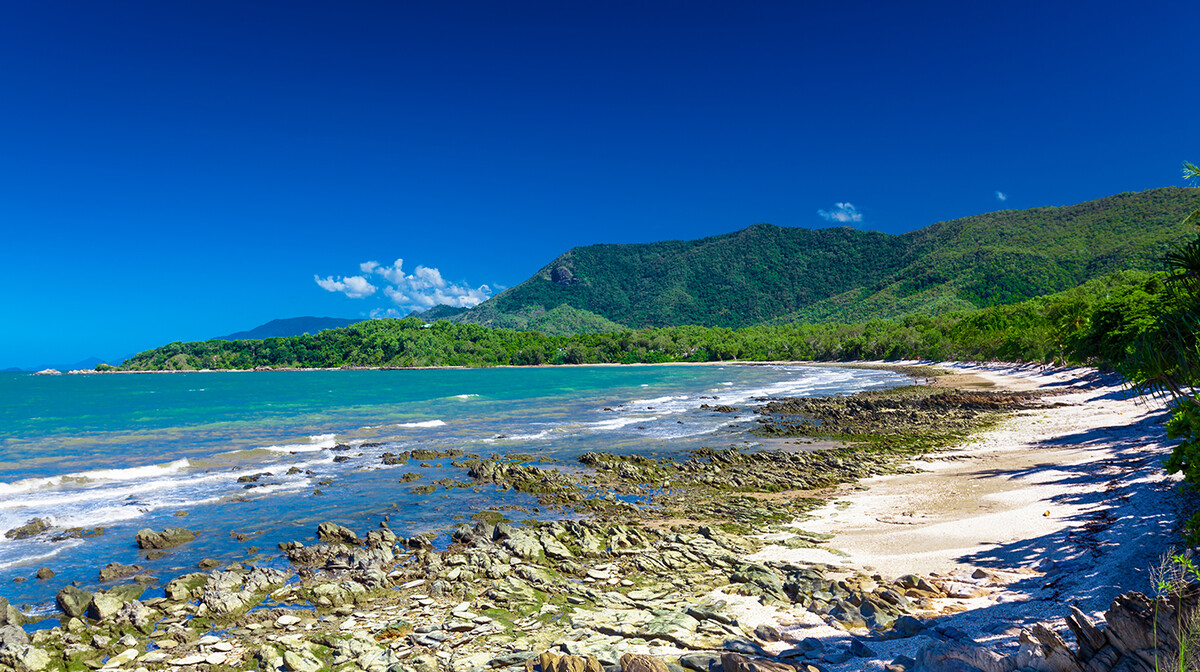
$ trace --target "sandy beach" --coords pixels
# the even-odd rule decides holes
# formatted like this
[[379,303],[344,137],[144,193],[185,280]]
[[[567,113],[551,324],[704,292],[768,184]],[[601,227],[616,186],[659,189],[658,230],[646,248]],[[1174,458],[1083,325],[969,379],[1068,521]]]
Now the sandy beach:
[[[1045,621],[1061,629],[1070,604],[1095,617],[1105,610],[1116,595],[1129,590],[1152,592],[1150,573],[1170,547],[1177,522],[1178,480],[1163,473],[1162,462],[1170,452],[1163,428],[1167,415],[1160,400],[1130,397],[1117,378],[1091,370],[949,363],[939,365],[959,373],[939,380],[940,385],[986,389],[1052,392],[1043,408],[1019,412],[963,445],[914,463],[920,472],[877,477],[846,487],[810,517],[794,524],[805,531],[833,535],[823,548],[768,547],[748,559],[760,561],[821,563],[891,578],[910,573],[939,576],[960,587],[961,598],[942,601],[943,625],[959,628],[977,641],[1011,652],[1020,629]],[[781,622],[791,637],[845,638],[846,634],[805,613],[768,610],[744,600],[745,618]],[[869,664],[879,668],[895,655],[914,656],[922,637],[871,643],[880,657]],[[861,659],[840,669],[862,669]]]

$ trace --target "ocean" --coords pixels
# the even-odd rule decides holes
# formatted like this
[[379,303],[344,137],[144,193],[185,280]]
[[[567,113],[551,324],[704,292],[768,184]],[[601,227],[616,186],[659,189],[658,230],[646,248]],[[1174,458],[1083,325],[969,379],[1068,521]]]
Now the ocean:
[[[385,466],[380,455],[418,449],[459,450],[485,457],[522,456],[533,464],[580,470],[576,457],[589,450],[667,454],[699,447],[752,444],[754,397],[827,395],[906,384],[909,378],[889,371],[782,365],[665,365],[368,371],[205,372],[161,374],[48,376],[0,373],[0,533],[41,517],[52,525],[46,532],[24,539],[0,538],[0,594],[32,614],[52,612],[55,591],[72,580],[95,589],[100,568],[110,562],[141,565],[163,581],[195,569],[200,559],[282,564],[277,543],[311,538],[318,523],[331,520],[364,534],[385,518],[400,537],[437,532],[443,545],[452,526],[479,511],[503,507],[514,521],[562,514],[540,510],[534,497],[490,487],[437,487],[428,494],[413,489],[442,479],[469,480],[447,457]],[[136,530],[179,526],[198,531],[197,539],[152,562],[135,545]],[[701,404],[737,406],[744,410],[732,414],[700,409]],[[33,578],[43,565],[57,574],[47,581]]]

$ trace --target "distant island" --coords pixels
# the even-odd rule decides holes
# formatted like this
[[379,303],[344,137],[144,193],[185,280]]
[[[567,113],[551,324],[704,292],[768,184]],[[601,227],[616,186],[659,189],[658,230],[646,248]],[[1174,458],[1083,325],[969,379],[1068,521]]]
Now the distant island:
[[236,332],[230,335],[214,337],[220,340],[244,340],[298,336],[308,333],[314,334],[323,330],[341,328],[362,321],[362,318],[337,318],[304,316],[292,318],[275,319],[247,331]]

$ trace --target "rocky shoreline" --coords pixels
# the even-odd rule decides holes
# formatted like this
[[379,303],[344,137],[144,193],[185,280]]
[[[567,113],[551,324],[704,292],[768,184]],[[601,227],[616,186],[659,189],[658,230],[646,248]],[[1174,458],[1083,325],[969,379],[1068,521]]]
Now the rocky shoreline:
[[[1088,652],[1071,653],[1053,631],[1035,627],[1016,655],[989,654],[945,618],[1038,572],[983,569],[946,574],[884,576],[868,570],[824,563],[750,560],[766,546],[823,548],[830,537],[802,529],[805,514],[864,477],[912,471],[911,457],[936,453],[1018,409],[1050,408],[1053,394],[912,388],[823,399],[763,400],[756,432],[774,441],[769,448],[702,449],[676,458],[593,452],[579,458],[589,470],[573,472],[461,455],[455,462],[472,481],[535,494],[543,505],[562,509],[562,520],[516,524],[499,511],[484,512],[453,530],[450,548],[436,551],[427,537],[398,538],[384,522],[363,535],[330,522],[318,526],[315,543],[280,544],[290,564],[286,570],[235,564],[173,578],[161,597],[144,599],[138,566],[105,567],[108,578],[132,582],[92,593],[67,585],[57,595],[61,616],[25,629],[19,610],[0,604],[0,671],[113,669],[230,670],[454,670],[572,670],[777,672],[856,669],[921,670],[1109,669],[1121,660],[1131,670],[1144,647],[1129,643],[1146,606],[1129,596],[1103,632],[1127,634],[1114,644],[1084,616],[1074,618]],[[188,541],[187,529],[139,532],[138,547],[156,553]],[[875,649],[900,639],[924,642],[918,655],[880,658]],[[837,637],[797,637],[799,620],[814,620],[840,633]]]

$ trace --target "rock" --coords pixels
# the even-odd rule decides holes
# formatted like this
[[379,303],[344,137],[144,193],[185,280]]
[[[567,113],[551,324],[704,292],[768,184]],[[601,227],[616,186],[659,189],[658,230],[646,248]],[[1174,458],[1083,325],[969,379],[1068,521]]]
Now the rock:
[[877,656],[877,653],[864,642],[861,639],[853,638],[850,644],[849,651],[853,656],[865,658],[873,658]]
[[699,672],[719,672],[722,668],[721,656],[715,653],[703,652],[693,652],[682,655],[679,660],[680,664],[684,667]]
[[890,635],[894,638],[905,638],[914,636],[918,634],[925,628],[925,624],[920,620],[908,615],[903,615],[895,621]]
[[487,660],[487,666],[491,668],[498,668],[511,667],[524,664],[527,661],[538,658],[538,655],[532,652],[523,651],[504,654]]
[[939,642],[922,648],[917,654],[913,668],[914,672],[1011,672],[1016,669],[1015,661],[990,650],[968,644],[956,642]]
[[996,582],[1000,580],[998,576],[992,572],[982,568],[976,568],[971,575],[974,579]]
[[208,579],[207,575],[199,573],[191,573],[176,578],[170,581],[164,589],[165,596],[169,599],[176,602],[183,602],[191,599],[194,593],[198,592]]
[[51,659],[48,653],[44,650],[40,648],[32,646],[24,646],[14,653],[11,658],[11,665],[20,672],[38,672],[47,668],[51,664]]
[[[540,672],[603,672],[604,668],[596,658],[576,655],[566,655],[560,656],[548,651],[537,656],[537,667]],[[520,662],[525,662],[528,669],[534,661],[533,657]]]
[[754,635],[759,639],[766,642],[776,642],[781,640],[781,634],[777,627],[767,624],[763,624],[754,629]]
[[59,591],[56,596],[56,602],[58,606],[67,616],[72,618],[82,616],[88,608],[92,600],[92,595],[73,586],[66,586]]
[[191,541],[195,538],[195,533],[185,528],[168,528],[159,533],[147,528],[139,531],[136,536],[136,541],[139,548],[144,549],[163,549],[175,547]]
[[747,655],[766,657],[772,657],[770,654],[757,644],[748,640],[740,639],[731,639],[724,642],[722,648],[729,652]]
[[289,650],[284,652],[283,657],[283,662],[287,669],[293,672],[319,672],[323,666],[321,662],[310,655]]
[[5,532],[5,537],[11,539],[23,539],[37,535],[50,528],[49,522],[41,518],[32,518],[24,524],[18,527],[9,530]]
[[349,529],[331,522],[325,522],[318,525],[317,533],[317,539],[324,543],[332,543],[352,545],[356,546],[362,543],[355,533]]
[[107,593],[96,593],[92,598],[92,600],[86,612],[89,617],[98,621],[107,621],[113,616],[121,610],[125,603],[120,597]]
[[527,560],[536,560],[543,555],[543,547],[537,538],[530,534],[520,530],[513,530],[508,537],[503,540],[502,545],[520,558]]
[[788,664],[766,659],[757,659],[735,653],[725,653],[720,656],[722,672],[795,672],[796,668]]
[[50,568],[46,567],[42,567],[37,570],[36,574],[36,578],[43,580],[49,579],[54,577],[55,573]]
[[546,556],[559,559],[574,559],[574,556],[569,549],[550,534],[542,534],[539,539],[540,543],[544,547]]
[[30,645],[28,635],[18,626],[9,624],[0,628],[0,664],[14,668],[19,672],[37,672],[49,666],[51,660],[47,652],[37,647]]
[[99,571],[99,582],[108,582],[134,575],[143,570],[143,567],[135,565],[128,565],[114,562],[107,565]]
[[302,620],[298,617],[290,614],[285,614],[278,617],[275,622],[276,627],[283,628],[297,624]]
[[825,654],[822,659],[825,662],[832,665],[839,665],[848,661],[854,657],[850,651],[846,650],[840,650]]
[[219,566],[220,562],[212,558],[205,558],[198,562],[197,566],[201,569],[213,569]]
[[620,665],[622,672],[669,672],[667,665],[660,659],[648,655],[627,653],[620,658]]
[[110,657],[104,666],[109,668],[121,666],[136,659],[139,655],[139,651],[135,648],[128,648],[115,655]]
[[20,627],[12,625],[7,625],[0,628],[0,651],[8,651],[29,643],[29,637]]

